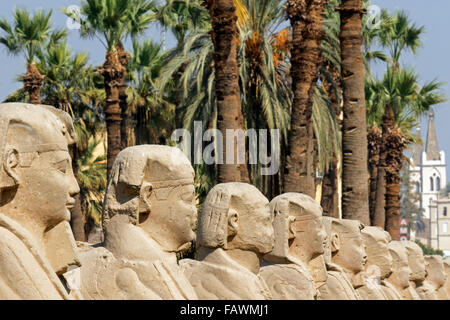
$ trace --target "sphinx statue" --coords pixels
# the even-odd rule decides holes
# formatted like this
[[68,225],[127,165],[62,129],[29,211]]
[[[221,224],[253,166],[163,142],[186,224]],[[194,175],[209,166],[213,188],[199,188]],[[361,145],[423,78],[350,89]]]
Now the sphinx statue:
[[386,283],[392,284],[393,289],[402,297],[399,299],[403,299],[403,292],[405,292],[410,285],[410,277],[412,272],[409,266],[407,250],[404,245],[401,241],[391,241],[388,246],[390,254],[392,258],[392,272],[386,280]]
[[410,285],[402,293],[401,291],[402,295],[405,300],[421,300],[421,298],[417,292],[415,288],[421,287],[424,281],[425,281],[426,273],[425,261],[424,257],[423,252],[419,245],[412,241],[402,241],[402,243],[407,250],[408,262],[409,267],[411,271],[409,282]]
[[196,236],[194,231],[197,223],[197,212],[195,204],[194,171],[188,159],[179,149],[166,146],[152,145],[142,145],[124,149],[117,157],[113,165],[104,205],[104,248],[94,248],[84,245],[80,247],[80,255],[83,265],[82,270],[83,296],[87,299],[135,299],[193,300],[197,299],[195,292],[183,273],[177,262],[177,253],[181,253],[189,249]]
[[356,290],[364,300],[402,300],[401,296],[389,282],[384,281],[392,272],[392,258],[387,246],[391,240],[390,234],[378,227],[365,227],[362,232],[367,255],[367,261],[365,265],[365,284]]
[[446,275],[446,281],[444,285],[444,290],[445,288],[448,297],[450,300],[450,258],[446,258],[443,262],[444,264],[444,268]]
[[271,299],[270,292],[260,275],[260,266],[263,256],[271,251],[274,245],[274,232],[272,224],[272,216],[267,198],[254,186],[243,183],[224,183],[217,185],[210,190],[205,201],[199,220],[199,225],[197,233],[197,260],[183,259],[180,263],[200,299],[209,300],[238,300],[242,299],[255,300]]
[[362,300],[361,296],[357,293],[356,289],[364,285],[364,281],[362,272],[367,259],[361,232],[364,226],[361,222],[354,220],[349,220],[337,219],[329,217],[323,217],[323,222],[328,235],[328,242],[326,246],[324,255],[327,268],[327,279],[326,284],[319,288],[321,300]]
[[265,256],[263,266],[259,272],[271,291],[273,299],[280,300],[312,300],[317,298],[317,287],[309,269],[311,261],[323,255],[326,238],[326,233],[322,224],[322,209],[316,201],[307,195],[296,193],[287,193],[274,198],[269,204],[274,217],[273,223],[275,236],[275,245],[273,250]]
[[0,150],[1,154],[0,195],[0,299],[60,300],[73,298],[64,277],[65,272],[81,266],[76,251],[76,244],[70,226],[70,212],[75,202],[74,197],[80,190],[73,174],[68,146],[76,142],[76,137],[70,117],[65,113],[52,107],[19,103],[0,104]]
[[425,256],[425,260],[426,270],[427,274],[425,280],[421,286],[417,290],[418,293],[422,300],[448,300],[448,296],[446,292],[444,287],[446,280],[446,274],[444,269],[444,265],[442,257],[438,255],[432,255],[428,256]]

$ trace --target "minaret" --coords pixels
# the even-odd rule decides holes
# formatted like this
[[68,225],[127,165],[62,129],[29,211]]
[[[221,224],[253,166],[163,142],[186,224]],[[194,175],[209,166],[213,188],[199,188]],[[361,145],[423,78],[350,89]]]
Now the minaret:
[[436,129],[434,123],[434,114],[433,110],[430,110],[428,128],[427,138],[426,145],[426,152],[427,160],[430,161],[441,160],[441,157],[437,139]]

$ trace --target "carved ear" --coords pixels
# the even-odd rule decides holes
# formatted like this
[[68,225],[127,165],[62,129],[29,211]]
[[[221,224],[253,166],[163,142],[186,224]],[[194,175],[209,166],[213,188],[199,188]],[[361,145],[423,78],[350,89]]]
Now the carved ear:
[[339,251],[340,247],[340,239],[339,234],[335,233],[337,232],[332,232],[331,239],[331,252],[334,253],[338,251]]
[[239,216],[237,212],[233,209],[230,209],[228,212],[228,231],[227,236],[230,237],[234,236],[237,234],[239,225]]
[[293,222],[295,221],[295,217],[291,216],[288,216],[288,240],[291,240],[295,238],[295,230],[293,228]]
[[1,181],[2,187],[12,187],[19,184],[19,179],[16,170],[20,163],[20,157],[19,153],[16,149],[12,148],[5,153],[5,156],[3,165],[4,169],[7,174],[7,175],[6,179],[10,181]]
[[151,210],[151,204],[149,199],[153,191],[153,187],[151,183],[144,182],[141,187],[139,195],[140,202],[139,205],[139,213],[149,213]]

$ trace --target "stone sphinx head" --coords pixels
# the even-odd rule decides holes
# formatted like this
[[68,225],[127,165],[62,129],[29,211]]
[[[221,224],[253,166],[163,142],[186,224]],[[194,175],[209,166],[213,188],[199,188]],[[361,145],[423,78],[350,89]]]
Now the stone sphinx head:
[[198,231],[198,246],[211,249],[220,248],[227,250],[238,249],[246,251],[251,251],[259,255],[264,255],[271,251],[274,245],[274,233],[272,223],[273,218],[269,206],[269,201],[258,189],[251,185],[244,183],[225,183],[217,185],[211,189],[207,196],[200,215]]
[[423,250],[415,242],[411,241],[402,242],[405,247],[407,251],[408,259],[409,266],[411,270],[410,281],[413,281],[417,283],[420,283],[424,281],[426,276],[425,257],[424,259]]
[[409,285],[409,281],[411,273],[411,270],[409,266],[407,249],[405,247],[400,241],[391,241],[388,246],[390,255],[391,255],[393,263],[392,266],[392,273],[388,280],[398,288],[402,289],[406,289]]
[[43,233],[62,222],[70,220],[70,211],[75,202],[73,197],[80,191],[74,176],[68,147],[75,142],[76,136],[73,129],[73,125],[69,115],[52,107],[17,103],[0,104],[0,144],[1,156],[0,187],[0,211],[26,228],[32,234],[38,237]]
[[324,247],[324,253],[323,257],[326,264],[330,264],[332,261],[331,239],[332,237],[332,225],[333,221],[338,219],[332,217],[326,216],[325,215],[322,219],[323,224],[325,232],[326,232],[326,239]]
[[390,234],[379,227],[365,227],[362,231],[365,247],[366,245],[367,261],[365,267],[366,271],[370,274],[375,273],[382,279],[386,278],[391,274],[392,270],[392,258],[389,252],[388,245],[391,240]]
[[425,256],[425,260],[427,275],[425,279],[434,285],[436,289],[440,288],[445,284],[447,275],[446,274],[442,257],[438,255],[433,255],[429,256]]
[[364,270],[364,266],[366,262],[367,258],[361,230],[363,230],[364,226],[360,221],[355,220],[337,219],[333,219],[331,225],[331,234],[330,243],[332,255],[332,262],[340,266],[348,273],[357,274]]
[[119,153],[113,166],[105,198],[104,215],[105,241],[107,241],[109,224],[112,220],[123,219],[126,223],[134,225],[144,230],[147,235],[161,246],[166,252],[176,252],[186,250],[195,238],[195,230],[197,219],[197,212],[195,204],[194,171],[191,164],[187,158],[179,149],[160,145],[143,145],[128,148]]
[[298,193],[287,193],[274,198],[270,203],[270,208],[274,218],[275,245],[273,250],[264,258],[269,261],[278,262],[288,261],[293,258],[297,258],[306,263],[323,254],[326,241],[326,233],[322,223],[322,208],[315,200],[306,195]]

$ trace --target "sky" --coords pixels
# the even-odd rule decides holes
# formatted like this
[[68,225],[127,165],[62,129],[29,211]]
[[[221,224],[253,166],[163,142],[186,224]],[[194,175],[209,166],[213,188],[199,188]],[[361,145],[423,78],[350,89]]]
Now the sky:
[[[447,32],[450,32],[450,0],[372,0],[370,4],[387,9],[391,12],[397,9],[401,9],[407,12],[412,20],[419,26],[425,26],[425,33],[423,37],[423,46],[414,57],[412,54],[405,55],[402,61],[402,65],[414,68],[419,75],[422,83],[437,79],[445,83],[443,92],[446,96],[450,97],[450,42]],[[14,7],[24,7],[30,10],[40,8],[53,9],[52,21],[54,26],[60,29],[67,26],[67,17],[61,13],[61,8],[79,4],[79,0],[11,0],[9,1],[0,1],[0,16],[11,22]],[[0,101],[4,100],[11,92],[21,87],[21,83],[15,80],[18,75],[25,72],[25,64],[22,56],[14,57],[9,55],[4,47],[0,47]],[[81,39],[77,30],[69,30],[68,43],[75,51],[88,52],[90,56],[90,64],[99,65],[104,61],[105,50],[101,43],[96,39],[91,40]],[[440,150],[444,150],[450,160],[450,101],[434,107],[435,115],[435,122]],[[161,28],[155,24],[146,33],[144,37],[159,42],[161,38]],[[422,138],[425,142],[426,136],[427,119],[421,119]],[[167,37],[167,47],[171,47],[175,42],[169,33]],[[375,66],[373,70],[381,75],[383,66]],[[450,177],[450,170],[447,170],[447,177]]]

